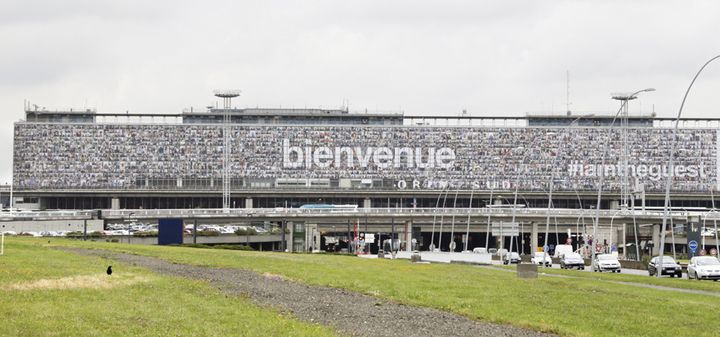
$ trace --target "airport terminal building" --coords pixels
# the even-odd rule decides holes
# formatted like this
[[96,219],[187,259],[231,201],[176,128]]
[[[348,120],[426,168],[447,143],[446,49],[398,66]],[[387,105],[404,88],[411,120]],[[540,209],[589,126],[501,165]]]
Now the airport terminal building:
[[[624,116],[613,122],[613,115],[529,115],[522,117],[411,116],[400,113],[350,112],[346,109],[246,109],[209,107],[205,112],[192,109],[175,114],[98,113],[93,109],[69,109],[53,110],[27,106],[25,119],[15,123],[13,177],[15,207],[30,209],[128,209],[297,208],[306,204],[355,205],[362,208],[476,208],[517,204],[530,208],[544,208],[551,199],[553,208],[586,209],[597,207],[597,189],[602,186],[601,210],[663,206],[665,177],[671,172],[667,164],[673,132],[671,120],[650,116]],[[673,166],[672,207],[713,210],[715,192],[718,188],[720,122],[714,119],[683,120],[677,135],[678,144]],[[223,205],[224,189],[229,192],[228,205]]]

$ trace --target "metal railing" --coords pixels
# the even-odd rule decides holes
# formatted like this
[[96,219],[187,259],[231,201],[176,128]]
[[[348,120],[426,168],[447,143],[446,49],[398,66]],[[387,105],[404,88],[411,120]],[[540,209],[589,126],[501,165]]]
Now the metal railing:
[[[40,211],[24,211],[4,212],[0,213],[0,221],[8,221],[28,219],[36,220],[53,219],[91,219],[100,216],[106,219],[142,219],[172,217],[194,218],[199,217],[219,217],[223,218],[246,217],[290,218],[295,217],[339,217],[358,218],[367,216],[374,217],[380,216],[417,217],[441,215],[452,216],[474,216],[511,217],[513,213],[513,208],[490,208],[361,208],[353,209],[331,208],[272,208],[240,209],[236,208],[227,210],[219,209],[128,209],[80,210]],[[600,210],[600,217],[607,219],[636,218],[645,220],[662,219],[663,212],[656,210]],[[550,209],[550,216],[555,217],[576,219],[582,217],[591,218],[595,216],[595,209],[556,209]],[[679,219],[685,219],[691,216],[696,216],[702,221],[720,220],[720,212],[680,211],[672,211],[669,216]],[[516,208],[515,215],[522,218],[543,217],[547,216],[548,212],[547,208]]]
[[[261,217],[265,216],[270,217],[329,216],[338,217],[388,216],[386,215],[401,216],[447,215],[467,215],[505,217],[511,217],[513,212],[513,208],[364,208],[352,209],[314,208],[310,209],[296,208],[259,208],[255,209],[231,209],[225,212],[221,209],[174,209],[132,210],[103,210],[102,213],[104,218],[146,218],[178,216],[183,217],[212,216],[231,217],[244,216]],[[658,211],[647,211],[637,210],[633,211],[601,210],[599,215],[604,218],[623,216],[628,218],[633,216],[647,219],[662,218],[664,212]],[[550,209],[551,216],[574,218],[583,217],[592,218],[595,214],[595,210],[589,209]],[[517,216],[526,217],[545,217],[549,211],[545,208],[520,208],[515,211]],[[677,211],[670,214],[674,217],[688,217],[691,212]],[[720,218],[719,214],[713,214],[713,218]],[[710,215],[705,213],[705,217]]]

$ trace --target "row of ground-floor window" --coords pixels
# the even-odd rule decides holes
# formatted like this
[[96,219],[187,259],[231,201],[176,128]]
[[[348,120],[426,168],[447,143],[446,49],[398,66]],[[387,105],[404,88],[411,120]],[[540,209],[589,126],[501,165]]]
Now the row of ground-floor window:
[[[315,196],[301,197],[295,196],[259,197],[238,195],[231,198],[230,208],[274,208],[278,207],[297,208],[303,205],[312,204],[356,205],[360,207],[399,208],[427,208],[440,207],[449,208],[453,207],[466,208],[472,203],[472,207],[486,207],[491,202],[486,198],[476,198],[460,197],[456,198],[452,195],[412,197],[333,197]],[[221,196],[216,197],[196,196],[167,197],[163,196],[141,197],[131,197],[61,196],[55,197],[37,197],[39,209],[109,209],[113,208],[128,209],[177,209],[200,208],[223,208]],[[558,198],[553,200],[553,208],[594,208],[597,202],[591,198],[579,199]],[[673,200],[673,207],[700,207],[713,208],[712,200]],[[530,198],[518,197],[518,204],[533,208],[543,208],[548,206],[548,200],[534,197]],[[513,204],[512,196],[495,197],[493,204]],[[650,199],[646,201],[646,207],[656,207],[663,206],[663,200]],[[602,200],[601,209],[608,209],[611,204],[608,200]]]
[[[452,241],[456,244],[454,251],[459,252],[465,250],[465,243],[467,239],[467,247],[471,252],[474,248],[503,249],[510,250],[525,255],[538,251],[531,246],[531,233],[523,233],[515,237],[498,237],[481,232],[471,232],[468,237],[463,233],[452,234],[448,232],[443,233],[441,238],[440,233],[422,232],[417,232],[412,235],[417,243],[416,249],[422,251],[428,251],[431,245],[445,252],[453,251],[450,246]],[[606,252],[615,251],[629,259],[635,260],[637,251],[641,257],[652,255],[652,238],[648,236],[638,236],[639,251],[635,249],[635,237],[630,233],[625,239],[627,246],[610,245],[607,241],[601,242]],[[348,241],[348,232],[326,232],[321,237],[319,250],[330,252],[337,252],[354,249],[351,244],[352,240]],[[569,238],[574,251],[586,245],[583,239],[578,240],[574,235],[570,236],[566,233],[550,233],[547,239],[548,253],[554,256],[554,249],[559,244],[566,244]],[[391,238],[400,239],[401,233],[377,232],[374,236],[373,242],[363,246],[364,252],[376,255],[384,242]],[[688,253],[686,244],[676,244],[674,248],[671,244],[666,244],[665,251],[671,254],[675,253],[685,257]],[[537,242],[541,245],[545,244],[545,234],[540,233]],[[350,238],[355,234],[350,233]]]

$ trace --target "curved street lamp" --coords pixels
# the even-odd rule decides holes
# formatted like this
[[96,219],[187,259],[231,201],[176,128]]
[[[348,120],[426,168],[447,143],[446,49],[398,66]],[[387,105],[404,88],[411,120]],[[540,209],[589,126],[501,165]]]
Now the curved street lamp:
[[[663,216],[663,220],[661,230],[659,262],[660,266],[662,266],[663,260],[665,239],[666,235],[665,230],[667,225],[669,212],[670,192],[671,185],[674,174],[674,158],[677,142],[677,134],[679,123],[685,103],[690,91],[700,74],[707,66],[709,64],[715,60],[720,58],[720,54],[708,60],[698,71],[687,88],[687,89],[682,101],[676,118],[671,141],[671,147],[667,166],[668,172],[666,179],[665,190],[665,195]],[[659,278],[661,273],[659,273],[655,276]]]

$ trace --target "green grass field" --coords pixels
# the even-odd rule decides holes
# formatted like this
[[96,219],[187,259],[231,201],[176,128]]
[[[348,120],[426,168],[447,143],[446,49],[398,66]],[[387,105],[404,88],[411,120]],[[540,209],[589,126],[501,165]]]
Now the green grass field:
[[[204,282],[157,275],[142,269],[99,258],[86,257],[64,252],[39,245],[43,240],[6,238],[5,255],[0,257],[0,336],[323,336],[335,335],[332,330],[322,326],[307,324],[265,308],[260,308],[244,298],[226,297]],[[109,264],[124,272],[107,277],[105,267]]]
[[[426,306],[454,312],[479,320],[506,323],[569,336],[715,336],[720,329],[717,313],[720,297],[649,289],[617,284],[609,281],[647,282],[650,278],[639,276],[611,274],[598,275],[591,273],[582,278],[541,277],[534,280],[517,279],[514,274],[495,269],[465,265],[431,264],[413,264],[403,260],[390,260],[364,259],[348,256],[268,253],[173,247],[146,246],[53,239],[51,245],[61,245],[105,249],[157,257],[174,262],[217,267],[242,268],[281,275],[299,282],[349,289],[412,305]],[[718,283],[663,279],[656,281],[668,286],[675,286],[683,282],[689,287],[714,291]],[[21,239],[25,247],[43,242],[31,239]],[[208,311],[216,304],[219,312],[225,305],[221,302],[208,304]],[[24,305],[34,306],[31,300]]]

